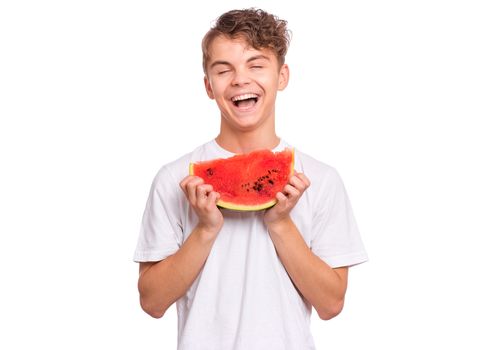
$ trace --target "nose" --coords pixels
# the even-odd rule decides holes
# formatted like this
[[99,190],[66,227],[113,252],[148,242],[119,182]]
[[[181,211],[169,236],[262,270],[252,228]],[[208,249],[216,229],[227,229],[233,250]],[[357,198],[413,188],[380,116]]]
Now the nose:
[[250,78],[246,73],[244,70],[237,70],[239,69],[235,70],[233,78],[231,84],[234,86],[241,86],[246,85],[250,83]]

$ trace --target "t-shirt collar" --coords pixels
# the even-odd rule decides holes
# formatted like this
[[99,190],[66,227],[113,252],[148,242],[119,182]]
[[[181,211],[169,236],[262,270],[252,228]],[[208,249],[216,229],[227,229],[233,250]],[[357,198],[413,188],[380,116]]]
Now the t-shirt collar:
[[[216,139],[211,140],[211,145],[215,152],[219,155],[218,157],[222,158],[226,158],[234,156],[236,154],[225,149],[220,146],[216,141]],[[281,151],[288,147],[287,143],[281,138],[279,140],[279,144],[271,150],[275,152]]]

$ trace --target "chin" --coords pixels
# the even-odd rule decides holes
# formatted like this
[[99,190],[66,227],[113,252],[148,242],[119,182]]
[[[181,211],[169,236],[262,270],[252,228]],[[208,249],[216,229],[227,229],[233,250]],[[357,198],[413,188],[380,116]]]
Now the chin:
[[248,118],[244,118],[243,117],[239,118],[235,118],[232,123],[234,125],[240,130],[247,131],[253,130],[257,128],[262,125],[265,122],[259,118],[252,117]]

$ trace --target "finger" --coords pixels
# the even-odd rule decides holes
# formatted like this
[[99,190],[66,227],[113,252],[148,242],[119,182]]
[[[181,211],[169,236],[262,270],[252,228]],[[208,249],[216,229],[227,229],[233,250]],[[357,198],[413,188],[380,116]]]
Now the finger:
[[200,177],[193,175],[189,175],[182,179],[182,180],[179,185],[180,185],[181,189],[185,192],[187,191],[186,186],[192,181]]
[[277,202],[276,206],[280,207],[284,207],[286,204],[288,199],[284,193],[280,192],[279,191],[276,195]]
[[180,183],[179,184],[182,190],[185,192],[186,187],[187,183],[195,176],[189,175],[185,177],[184,177]]
[[194,177],[194,178],[187,182],[186,187],[185,186],[187,196],[189,201],[192,205],[196,205],[196,196],[197,198],[196,192],[197,186],[198,186],[203,183],[202,179],[198,177]]
[[301,194],[307,187],[307,184],[303,182],[299,176],[292,176],[289,180],[289,184],[296,188]]
[[217,203],[220,197],[220,194],[217,192],[213,191],[208,194],[208,205],[211,206],[216,206]]
[[201,184],[196,187],[196,203],[198,207],[205,207],[207,203],[208,199],[208,195],[212,190],[212,186],[208,184]]
[[301,173],[296,173],[296,175],[302,182],[306,184],[306,188],[308,188],[311,184],[310,180],[308,178],[305,174]]
[[198,186],[201,190],[202,190],[208,195],[209,193],[213,191],[213,186],[209,184],[204,183]]
[[289,184],[287,184],[284,188],[282,193],[289,199],[294,199],[299,197],[301,193],[300,191],[291,185]]

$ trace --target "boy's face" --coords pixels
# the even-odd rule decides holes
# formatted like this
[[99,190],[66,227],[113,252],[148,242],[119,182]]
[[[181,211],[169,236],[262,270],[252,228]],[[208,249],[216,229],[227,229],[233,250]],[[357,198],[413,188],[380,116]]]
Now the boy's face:
[[211,99],[215,99],[221,112],[222,122],[232,129],[240,131],[252,131],[262,126],[274,128],[275,102],[277,91],[282,90],[287,86],[289,75],[288,67],[284,64],[280,68],[276,57],[272,51],[267,49],[257,50],[251,47],[243,39],[230,39],[223,36],[219,36],[213,40],[210,46],[210,56],[206,69],[207,73],[204,79],[207,93]]

